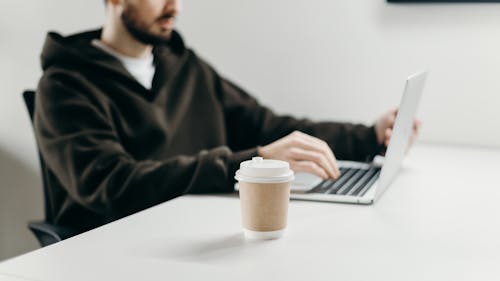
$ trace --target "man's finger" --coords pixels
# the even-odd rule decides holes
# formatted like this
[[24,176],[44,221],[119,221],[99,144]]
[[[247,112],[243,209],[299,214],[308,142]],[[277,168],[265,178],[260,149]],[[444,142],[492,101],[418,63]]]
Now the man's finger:
[[299,139],[304,143],[309,145],[311,150],[314,150],[319,151],[325,154],[330,164],[333,168],[333,173],[332,177],[336,180],[340,176],[340,172],[336,158],[330,147],[324,141],[320,139],[306,134],[302,134]]
[[416,119],[413,124],[413,130],[415,133],[419,133],[418,132],[421,126],[422,122],[421,120]]
[[398,112],[399,112],[399,108],[397,107],[393,109],[392,112],[393,116],[397,116]]
[[290,156],[293,160],[300,161],[304,161],[304,160],[308,161],[313,162],[322,168],[327,172],[328,177],[332,177],[333,178],[336,176],[334,172],[333,168],[327,159],[327,157],[322,153],[317,151],[307,150],[302,149],[302,148],[295,147],[290,150],[291,154]]
[[386,128],[385,135],[385,139],[384,143],[386,147],[389,145],[390,139],[392,135],[392,129],[388,128],[387,130]]
[[412,135],[410,139],[409,146],[412,146],[418,136],[420,128],[422,123],[419,119],[415,120],[413,130]]
[[329,160],[332,164],[334,173],[334,175],[333,179],[338,179],[340,177],[341,173],[338,165],[337,160],[335,156],[331,150],[332,149],[328,148],[329,150],[329,155],[328,153],[329,159]]

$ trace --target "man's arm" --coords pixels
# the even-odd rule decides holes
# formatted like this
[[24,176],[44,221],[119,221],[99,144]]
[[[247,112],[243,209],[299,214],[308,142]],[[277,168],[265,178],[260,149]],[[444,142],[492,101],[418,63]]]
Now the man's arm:
[[183,194],[188,193],[217,192],[233,191],[232,178],[240,161],[256,155],[256,149],[234,153],[227,147],[220,147],[200,152],[196,155],[174,157],[160,161],[138,161],[124,150],[106,113],[81,92],[81,87],[76,79],[60,74],[54,74],[41,80],[36,100],[35,128],[41,153],[48,166],[72,198],[87,208],[112,218],[119,218]]
[[[281,150],[280,153],[271,153],[271,149],[259,148],[259,153],[289,161],[296,159],[297,170],[311,172],[323,177],[337,177],[335,158],[364,161],[369,160],[382,150],[377,138],[374,127],[369,127],[358,124],[331,122],[313,122],[306,119],[298,119],[288,116],[277,116],[269,109],[261,105],[252,97],[239,87],[223,78],[219,78],[219,90],[225,113],[230,145],[234,150],[243,149],[257,145],[269,147],[269,143],[275,143],[274,151]],[[325,170],[326,174],[319,172],[319,168]],[[303,133],[293,133],[298,130]],[[314,139],[309,137],[314,135]],[[288,151],[284,150],[288,147]]]
[[[226,115],[228,129],[231,133],[230,138],[236,148],[240,148],[249,147],[253,145],[265,145],[284,137],[294,131],[299,131],[316,137],[326,141],[339,159],[359,160],[363,161],[373,157],[380,152],[380,148],[374,128],[359,124],[344,123],[336,122],[315,122],[305,119],[297,119],[290,116],[278,116],[265,106],[260,105],[256,99],[252,97],[243,90],[226,79],[220,78],[220,90],[222,94],[224,108]],[[237,147],[243,143],[244,147]]]

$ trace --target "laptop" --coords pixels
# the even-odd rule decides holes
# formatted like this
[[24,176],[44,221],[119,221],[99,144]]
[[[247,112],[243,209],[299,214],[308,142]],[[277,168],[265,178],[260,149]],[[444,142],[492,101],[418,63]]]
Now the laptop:
[[336,180],[331,179],[323,180],[310,174],[302,173],[297,173],[291,187],[291,199],[317,201],[348,203],[359,204],[371,204],[378,200],[394,180],[398,173],[406,152],[408,148],[413,129],[413,122],[424,86],[427,74],[426,72],[420,72],[407,77],[403,95],[394,126],[391,138],[386,151],[385,157],[378,156],[370,163],[347,161],[338,161],[341,176]]

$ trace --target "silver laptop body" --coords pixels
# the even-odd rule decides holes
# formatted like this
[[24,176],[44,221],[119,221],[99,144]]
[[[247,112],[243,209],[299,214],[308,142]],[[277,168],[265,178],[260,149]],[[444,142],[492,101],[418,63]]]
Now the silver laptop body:
[[376,157],[372,163],[368,163],[348,161],[338,161],[342,176],[336,180],[326,180],[324,181],[317,177],[306,173],[297,173],[294,181],[292,187],[291,199],[316,201],[335,202],[359,204],[371,204],[381,196],[392,182],[398,173],[406,152],[408,148],[413,129],[413,123],[425,82],[427,74],[426,72],[420,72],[407,77],[403,95],[396,119],[389,145],[388,145],[385,157]]

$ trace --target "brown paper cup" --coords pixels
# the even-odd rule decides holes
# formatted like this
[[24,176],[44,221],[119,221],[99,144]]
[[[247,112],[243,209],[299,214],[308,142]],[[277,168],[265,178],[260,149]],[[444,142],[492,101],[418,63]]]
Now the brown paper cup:
[[246,237],[260,239],[275,239],[282,236],[287,225],[288,208],[290,193],[290,182],[274,183],[259,183],[243,182],[239,181],[239,193],[241,205],[242,218],[242,222]]

